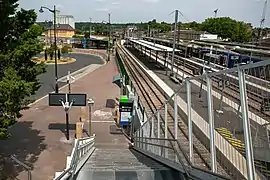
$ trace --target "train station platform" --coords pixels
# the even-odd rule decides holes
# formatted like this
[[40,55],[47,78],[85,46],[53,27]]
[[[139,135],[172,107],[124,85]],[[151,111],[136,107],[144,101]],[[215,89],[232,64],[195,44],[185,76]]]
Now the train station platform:
[[[12,178],[27,179],[27,171],[10,160],[10,155],[15,155],[18,159],[31,167],[32,179],[37,180],[53,179],[55,171],[59,171],[65,168],[66,161],[66,157],[69,156],[73,147],[73,143],[65,142],[65,113],[62,107],[49,107],[48,102],[48,97],[45,97],[32,104],[29,109],[22,112],[23,116],[10,130],[13,133],[11,138],[0,143],[1,145],[0,149],[1,153],[1,160],[7,175],[12,175]],[[127,149],[129,143],[123,135],[114,135],[110,134],[110,126],[114,124],[114,107],[120,94],[120,88],[116,85],[111,83],[113,75],[117,74],[118,70],[114,60],[113,60],[102,66],[71,84],[71,92],[78,93],[86,93],[88,97],[93,98],[95,102],[92,111],[92,133],[96,134],[96,145],[100,148],[123,148]],[[74,141],[76,122],[78,122],[81,115],[80,107],[72,107],[70,114],[70,138]],[[67,87],[63,87],[58,91],[63,92],[68,92]]]
[[[92,134],[95,136],[76,139],[72,151],[67,158],[66,167],[58,168],[55,174],[55,179],[59,180],[69,176],[66,170],[72,168],[73,162],[75,162],[75,175],[71,178],[83,180],[90,179],[127,179],[150,180],[158,179],[163,180],[168,180],[181,179],[181,173],[133,149],[132,148],[132,144],[124,134],[115,134],[111,132],[111,126],[115,126],[115,122],[113,119],[114,103],[115,105],[114,99],[118,99],[120,96],[120,90],[117,85],[112,83],[113,76],[117,74],[118,75],[114,59],[107,64],[93,73],[94,74],[88,76],[87,81],[81,81],[81,83],[72,85],[79,93],[87,92],[88,95],[94,99],[95,103],[92,116]],[[76,153],[80,156],[77,161]]]
[[[200,82],[192,83],[192,98],[192,108],[191,112],[192,116],[192,120],[195,126],[199,127],[206,137],[210,138],[209,133],[208,115],[206,110],[207,104],[203,103],[201,99],[206,99],[206,91],[207,89],[205,85],[202,86],[203,93],[203,97],[201,98],[196,97],[198,94],[200,86]],[[169,97],[173,95],[176,90],[179,90],[180,85],[173,82],[172,81],[169,76],[166,76],[165,72],[166,71],[156,67],[155,63],[149,62],[147,58],[137,62],[146,73],[155,81],[157,86]],[[223,114],[215,113],[215,127],[223,127],[225,124],[227,129],[234,130],[242,130],[242,123],[239,118],[239,113],[238,115],[237,110],[239,103],[233,101],[228,98],[224,97],[223,101],[226,105],[222,107]],[[246,162],[245,157],[228,142],[219,132],[215,130],[216,148],[220,152],[232,162],[237,169],[245,173],[242,175],[246,176],[246,170],[241,169],[245,167]],[[181,90],[178,96],[177,103],[180,110],[181,117],[187,117],[186,91],[184,89],[182,93]],[[251,121],[251,126],[255,127],[257,123],[262,124],[268,122],[262,118],[256,116],[253,112],[249,111],[249,117],[254,121]],[[220,100],[220,94],[213,90],[214,110],[219,110],[218,105]],[[183,72],[178,70],[174,69],[174,73],[178,73],[178,76],[183,76]],[[164,61],[159,58],[156,60],[162,65],[164,65]],[[189,77],[189,75],[184,73],[184,78]],[[167,69],[171,69],[170,63]],[[266,132],[262,128],[260,131]],[[234,157],[238,157],[237,161]],[[252,129],[253,133],[256,130]],[[230,105],[234,105],[231,108]]]

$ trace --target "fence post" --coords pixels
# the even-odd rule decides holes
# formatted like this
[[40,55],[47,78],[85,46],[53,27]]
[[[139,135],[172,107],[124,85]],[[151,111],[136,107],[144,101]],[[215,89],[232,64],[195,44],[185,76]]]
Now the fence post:
[[[155,117],[155,115],[153,115],[151,119],[152,120],[151,125],[152,126],[151,131],[151,138],[156,138],[155,137],[154,133],[155,125],[155,121],[154,123]],[[153,151],[155,147],[153,145],[149,146],[153,148],[150,149]],[[153,144],[154,144],[154,140],[152,139],[151,140],[150,142]]]
[[[164,114],[165,118],[164,116],[165,122],[165,128],[164,126],[165,129],[165,146],[168,146],[167,140],[166,139],[168,139],[168,123],[167,119],[168,115],[168,105],[166,101],[165,104],[165,116]],[[168,150],[169,149],[165,148],[165,158],[169,157],[168,156]]]
[[[160,138],[160,113],[161,112],[157,111],[157,120],[158,126],[157,124],[158,128],[157,131],[158,135],[157,136],[159,140]],[[161,155],[161,146],[159,149],[159,155]],[[160,139],[159,141],[159,145],[162,145],[160,143]]]
[[151,119],[152,123],[151,121],[151,136],[149,137],[154,138],[154,114]]
[[177,95],[175,92],[174,97],[174,128],[175,134],[174,132],[175,139],[178,139],[178,106],[177,99]]
[[255,180],[255,171],[253,153],[253,149],[251,135],[250,125],[250,121],[248,115],[248,109],[247,98],[245,80],[245,74],[243,69],[242,71],[238,65],[238,74],[239,82],[240,98],[241,104],[242,118],[244,133],[245,146],[246,158],[247,171],[248,179],[251,180]]
[[212,88],[212,81],[210,76],[209,78],[208,74],[206,78],[207,84],[207,88],[208,110],[209,124],[210,140],[210,144],[211,162],[211,168],[212,172],[216,172],[216,157],[215,140],[215,136],[214,131],[215,133],[214,126],[214,114],[213,105]]
[[187,96],[187,105],[188,121],[188,131],[189,147],[189,151],[190,161],[192,165],[194,164],[193,149],[193,144],[192,127],[191,110],[191,85],[189,80],[186,80]]

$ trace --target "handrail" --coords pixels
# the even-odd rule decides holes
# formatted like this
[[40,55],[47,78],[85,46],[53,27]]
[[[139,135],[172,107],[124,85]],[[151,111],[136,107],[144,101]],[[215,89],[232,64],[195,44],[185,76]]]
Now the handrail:
[[[138,142],[141,143],[155,146],[169,149],[173,150],[173,151],[177,157],[179,161],[182,166],[183,169],[188,177],[190,177],[190,176],[185,164],[184,163],[179,154],[173,145],[172,147],[169,146],[158,144],[151,143],[140,140],[141,139],[156,140],[168,141],[172,143],[175,142],[178,144],[179,147],[179,142],[175,139],[158,138],[141,137],[135,137],[134,140],[134,142]],[[186,153],[181,153],[184,154],[186,161],[187,160],[188,160],[187,156],[185,154]],[[136,146],[136,148],[142,149],[141,148]],[[179,149],[183,152],[182,149],[182,148]],[[188,163],[190,164],[189,160]],[[139,140],[137,140],[138,138]]]
[[69,173],[70,173],[68,176],[72,175],[71,174],[71,172],[72,168],[70,166],[68,169],[64,170],[64,172],[58,176],[55,180],[60,180],[64,177]]
[[[95,141],[95,138],[94,140],[95,135],[91,136],[93,137],[88,137],[79,139],[75,139],[75,144],[71,154],[72,159],[71,159],[69,167],[63,171],[60,175],[55,178],[54,180],[60,180],[65,177],[69,177],[71,176],[73,178],[76,172],[77,166],[82,157],[87,153],[87,151],[83,151],[83,156],[82,154],[80,158],[79,156],[79,152],[78,151],[88,146],[93,146]],[[80,143],[86,140],[90,140],[90,141],[84,144],[82,144]]]
[[19,160],[13,155],[10,156],[12,160],[13,160],[20,165],[25,168],[28,172],[28,180],[32,180],[31,169],[31,168]]

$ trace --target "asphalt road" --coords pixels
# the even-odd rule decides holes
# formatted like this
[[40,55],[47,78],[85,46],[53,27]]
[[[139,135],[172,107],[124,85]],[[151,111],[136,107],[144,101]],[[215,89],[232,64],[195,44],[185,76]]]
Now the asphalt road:
[[[73,63],[65,64],[59,64],[58,67],[58,78],[60,78],[67,75],[68,71],[73,72],[78,70],[91,64],[103,64],[102,60],[98,57],[89,55],[71,53],[73,54],[69,54],[69,57],[75,58],[77,60]],[[38,77],[40,81],[41,85],[41,87],[40,88],[32,98],[37,99],[38,99],[46,95],[50,92],[54,91],[55,81],[55,68],[54,64],[49,64],[51,65],[47,65],[47,72],[43,74]],[[67,83],[59,82],[58,84],[59,88],[65,85]]]

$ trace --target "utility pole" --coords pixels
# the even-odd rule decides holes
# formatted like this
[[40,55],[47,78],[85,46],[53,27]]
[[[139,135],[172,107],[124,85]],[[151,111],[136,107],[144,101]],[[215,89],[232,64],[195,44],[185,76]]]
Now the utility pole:
[[216,19],[217,15],[219,9],[215,9],[217,10],[214,10],[215,15],[214,16]]
[[92,18],[90,16],[89,21],[90,19],[89,23],[90,21],[89,28],[89,41],[91,37],[91,24]]
[[265,0],[263,9],[262,16],[260,22],[260,26],[258,34],[258,43],[257,41],[258,45],[260,42],[262,31],[264,27],[264,23],[266,18],[267,2],[269,0]]
[[53,12],[54,16],[54,49],[55,65],[55,84],[56,82],[55,87],[55,93],[58,93],[58,79],[57,64],[57,56],[56,58],[57,54],[57,44],[56,40],[57,42],[56,35],[56,7],[54,4],[54,11],[53,9],[54,14]]
[[180,40],[180,32],[181,28],[180,30],[180,25],[178,25],[178,32],[177,36],[177,40],[178,44]]
[[111,14],[110,13],[108,14],[109,18],[109,34],[108,47],[108,57],[107,61],[110,61],[110,48],[111,34],[111,24],[110,20],[111,22],[110,18]]
[[174,63],[175,51],[176,39],[176,35],[178,20],[178,10],[175,10],[175,20],[174,29],[173,44],[172,60],[171,63],[172,61],[171,66],[171,76],[174,76],[175,75],[173,71]]
[[151,37],[149,36],[150,32],[149,34],[150,30],[150,27],[148,23],[147,37]]

